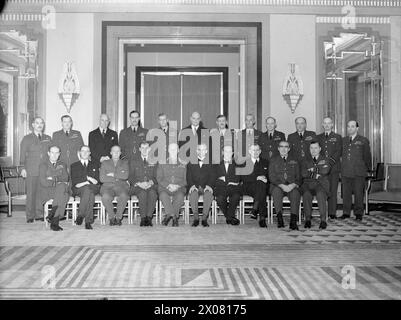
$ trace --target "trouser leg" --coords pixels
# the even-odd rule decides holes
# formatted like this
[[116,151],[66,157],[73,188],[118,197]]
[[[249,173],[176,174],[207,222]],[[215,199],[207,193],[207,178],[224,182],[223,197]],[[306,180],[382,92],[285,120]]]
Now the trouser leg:
[[342,189],[343,197],[343,215],[346,216],[350,216],[351,212],[352,204],[352,195],[354,178],[342,177],[342,185],[343,191]]
[[148,201],[148,194],[146,190],[140,189],[141,190],[137,190],[136,195],[138,199],[139,210],[140,216],[141,218],[145,218],[147,211]]
[[159,197],[165,209],[166,215],[169,216],[173,216],[174,213],[173,208],[171,201],[170,196],[167,192],[163,191],[161,193],[160,191]]
[[310,221],[311,220],[312,212],[312,203],[313,197],[311,191],[308,189],[304,189],[303,195],[303,204],[304,208],[305,218],[306,221]]
[[157,194],[156,190],[152,189],[150,189],[148,190],[147,201],[147,209],[146,213],[147,217],[151,218],[153,217],[153,213],[155,209],[157,200]]
[[240,200],[240,193],[236,191],[231,191],[229,197],[229,203],[228,207],[227,214],[229,218],[233,218],[235,217],[235,213]]
[[260,210],[259,211],[260,217],[262,219],[267,217],[267,206],[266,201],[267,189],[267,185],[261,181],[257,181],[255,186],[256,186],[254,193],[254,204],[257,206],[253,208]]
[[64,216],[65,208],[69,198],[68,189],[68,185],[64,183],[60,183],[56,185],[55,189],[53,202],[52,206],[56,207],[57,205],[57,209],[55,213],[55,217],[59,217],[60,218]]
[[228,207],[227,198],[227,194],[226,190],[220,190],[216,195],[216,201],[220,209],[223,213],[226,218],[228,218],[227,207]]
[[203,195],[203,215],[202,219],[205,220],[207,220],[208,219],[209,211],[210,210],[213,199],[213,194],[209,191],[205,191]]
[[365,177],[361,177],[357,176],[359,177],[355,177],[354,184],[354,194],[355,198],[354,205],[354,214],[357,216],[362,216],[364,211],[364,197],[365,181]]
[[122,220],[123,216],[123,213],[127,205],[127,203],[129,199],[128,190],[122,189],[124,188],[119,188],[117,187],[115,191],[117,195],[117,202],[116,219],[121,220]]
[[325,191],[322,189],[320,188],[316,190],[316,197],[318,204],[320,216],[320,220],[325,222],[326,221],[327,211],[327,195]]
[[193,190],[189,195],[189,200],[191,207],[192,210],[194,214],[194,218],[195,220],[199,219],[198,208],[199,195],[198,191]]
[[103,205],[105,208],[110,220],[114,219],[115,217],[115,215],[112,200],[113,202],[114,196],[114,191],[110,188],[105,189],[101,190],[102,197],[102,201]]
[[300,193],[298,189],[299,188],[295,188],[288,193],[288,197],[290,201],[291,210],[291,214],[294,215],[298,216],[299,212],[300,200]]
[[185,194],[183,192],[179,191],[178,191],[173,195],[172,206],[174,214],[175,217],[179,217],[179,213],[181,208],[184,203]]
[[27,220],[36,218],[35,217],[35,197],[34,192],[36,192],[36,188],[34,187],[34,183],[35,177],[28,176],[25,181],[26,185],[26,194],[27,192],[26,201],[26,218]]
[[271,195],[272,193],[274,207],[276,211],[276,213],[282,212],[283,200],[283,192],[281,188],[276,186],[272,186],[271,191]]
[[328,200],[328,213],[331,217],[336,215],[337,205],[337,194],[339,179],[339,174],[338,172],[334,172],[329,175],[330,187],[330,194]]

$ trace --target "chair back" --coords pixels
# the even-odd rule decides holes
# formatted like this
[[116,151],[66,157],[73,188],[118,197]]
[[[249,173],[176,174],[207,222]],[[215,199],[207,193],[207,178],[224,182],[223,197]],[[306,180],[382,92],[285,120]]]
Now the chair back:
[[387,164],[386,167],[386,177],[385,190],[388,191],[392,191],[401,190],[401,164]]

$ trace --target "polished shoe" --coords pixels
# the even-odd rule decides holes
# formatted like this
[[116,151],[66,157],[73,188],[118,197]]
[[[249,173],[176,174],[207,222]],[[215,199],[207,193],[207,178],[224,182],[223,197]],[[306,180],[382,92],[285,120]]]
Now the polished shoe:
[[251,209],[250,212],[250,217],[253,219],[257,219],[258,213],[257,209]]
[[240,223],[239,219],[238,219],[234,217],[231,219],[231,225],[239,225]]
[[56,231],[61,231],[64,229],[62,228],[58,225],[51,225],[51,230]]
[[152,227],[153,225],[152,221],[152,217],[147,217],[147,221],[146,226],[148,226]]
[[51,222],[50,226],[51,230],[56,231],[61,231],[64,229],[59,226],[59,219],[60,221],[59,217],[53,217],[51,221]]
[[267,228],[267,225],[265,219],[261,219],[260,221],[259,219],[259,226],[262,228]]
[[84,219],[82,216],[78,216],[75,222],[75,224],[80,225],[81,225]]
[[116,227],[117,226],[121,226],[122,224],[122,219],[116,219],[115,222]]
[[319,229],[326,229],[327,227],[327,223],[325,221],[321,221],[319,227]]
[[174,227],[178,227],[179,226],[178,219],[179,218],[175,217],[173,219],[172,226]]
[[337,216],[335,215],[330,215],[329,218],[333,220],[336,220],[337,218]]
[[305,223],[304,228],[311,228],[311,221],[309,220],[308,219]]
[[34,221],[34,219],[27,219],[27,223],[33,223]]
[[162,225],[167,226],[169,222],[172,218],[172,216],[167,216],[163,219],[162,224]]
[[85,229],[92,230],[93,229],[90,223],[85,223]]
[[51,223],[51,222],[55,214],[58,207],[59,206],[53,206],[50,212],[49,211],[47,218],[46,216],[46,220],[49,222],[47,223]]
[[35,218],[35,221],[44,221],[44,218]]
[[209,225],[207,221],[208,220],[203,220],[203,218],[201,223],[203,227],[209,227]]
[[355,220],[362,221],[363,217],[362,215],[356,215],[355,218]]
[[192,227],[197,227],[199,224],[199,219],[195,219],[192,224]]
[[114,218],[110,219],[109,224],[111,226],[117,225],[116,224],[116,220],[117,219]]
[[143,218],[141,218],[140,225],[141,227],[146,226],[147,226],[147,217]]
[[344,220],[344,219],[348,219],[351,217],[348,215],[344,215],[343,213],[343,215],[339,217],[339,219]]
[[281,212],[280,211],[277,215],[277,222],[278,228],[283,228],[285,227],[283,217]]
[[298,229],[297,220],[297,216],[293,214],[291,214],[290,220],[290,224],[289,228],[292,230],[300,230]]

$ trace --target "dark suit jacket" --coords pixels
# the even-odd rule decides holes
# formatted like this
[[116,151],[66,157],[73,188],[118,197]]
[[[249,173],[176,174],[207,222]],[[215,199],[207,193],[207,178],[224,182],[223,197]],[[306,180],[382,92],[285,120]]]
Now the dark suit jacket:
[[[212,164],[218,164],[222,161],[223,157],[222,153],[225,145],[231,145],[233,149],[235,159],[238,156],[234,153],[237,151],[236,145],[236,141],[235,132],[233,129],[229,129],[227,128],[224,136],[219,136],[219,141],[217,149],[213,143],[213,136],[218,132],[218,128],[214,128],[210,130],[209,147],[209,162]],[[213,154],[216,153],[217,151],[217,154]]]
[[300,162],[308,155],[310,154],[310,142],[315,139],[316,139],[316,132],[312,131],[305,130],[303,137],[303,139],[301,139],[298,133],[298,132],[291,133],[288,137],[288,141],[290,145],[290,150],[289,154],[293,156]]
[[[313,160],[311,156],[309,156],[302,162],[301,167],[301,172],[303,179],[303,184],[301,189],[307,189],[310,187],[314,187],[315,184],[319,184],[326,192],[328,195],[330,191],[330,185],[328,175],[331,169],[330,159],[324,156],[320,155],[317,159],[316,164]],[[312,171],[308,169],[314,169]],[[319,177],[316,176],[319,174]]]
[[349,137],[344,137],[343,140],[342,167],[342,176],[352,178],[356,176],[360,176],[363,177],[367,175],[368,170],[371,170],[372,163],[371,156],[370,144],[368,139],[360,135],[356,135],[351,144]]
[[69,171],[71,164],[79,160],[78,156],[78,152],[84,143],[80,132],[76,130],[71,130],[68,137],[62,129],[53,133],[52,139],[52,143],[60,147],[61,151],[59,160],[67,165]]
[[79,183],[81,183],[87,181],[87,177],[91,177],[97,180],[99,185],[100,184],[99,175],[99,166],[98,162],[94,161],[88,161],[88,165],[89,166],[85,167],[82,165],[81,161],[80,161],[73,163],[71,166],[71,175],[72,187],[75,188],[75,186]]
[[[64,183],[68,184],[69,177],[66,164],[60,161],[57,161],[55,168],[48,159],[46,162],[42,162],[39,167],[39,195],[41,202],[46,201],[51,198],[58,183]],[[47,179],[52,176],[51,180]]]
[[252,172],[248,175],[244,175],[242,176],[242,180],[244,184],[251,184],[256,183],[257,180],[256,180],[258,176],[264,176],[268,179],[269,174],[268,173],[268,164],[269,166],[268,160],[259,157],[259,161],[254,164],[252,162],[250,158],[248,158],[246,163],[250,162],[248,163],[253,166],[253,168]]
[[262,150],[260,157],[270,160],[277,155],[279,155],[278,146],[281,141],[285,141],[285,135],[284,133],[277,130],[274,130],[274,132],[271,140],[267,131],[262,134],[259,140],[259,143],[261,147],[261,152]]
[[[201,124],[203,123],[200,123],[196,132],[197,138],[197,143],[200,144],[202,140],[202,129],[207,129]],[[180,141],[181,132],[180,131],[179,138],[179,143],[178,141],[179,147],[180,147],[189,141],[190,139],[189,137],[185,137],[187,138],[183,141]],[[186,129],[188,129],[192,131],[192,129],[191,125],[188,125],[188,126],[182,129],[182,131]]]
[[292,156],[288,156],[286,162],[284,162],[283,158],[279,155],[272,158],[269,165],[269,179],[272,185],[286,184],[287,185],[293,183],[298,184],[296,185],[301,186],[302,180],[300,169],[300,165],[296,158]]
[[341,166],[342,144],[342,137],[338,134],[331,132],[326,139],[325,133],[319,134],[317,137],[320,143],[321,149],[321,154],[329,159],[332,167],[331,172],[341,172]]
[[148,130],[139,126],[137,132],[133,132],[133,131],[130,125],[129,127],[124,129],[120,131],[119,139],[119,143],[121,147],[121,151],[122,153],[121,157],[128,160],[135,159],[140,159],[141,155],[140,150],[139,152],[140,144],[144,141],[146,141],[146,137]]
[[188,190],[193,186],[195,185],[197,187],[201,186],[203,189],[207,185],[213,188],[215,180],[214,169],[212,164],[206,164],[204,163],[200,168],[199,164],[195,164],[189,163],[187,166],[187,184]]
[[[236,169],[240,167],[240,165],[236,164],[233,159],[231,164],[229,165],[228,170],[227,172],[223,160],[220,164],[214,165],[215,179],[215,187],[216,193],[219,193],[219,191],[228,187],[228,183],[232,182],[235,183],[239,183],[239,185],[235,187],[238,187],[238,190],[241,190],[241,176],[237,174],[236,173]],[[223,175],[225,178],[225,182],[218,178],[222,177]],[[234,187],[233,185],[230,185],[230,187]]]
[[116,131],[107,128],[104,139],[101,133],[100,128],[97,128],[89,133],[88,142],[89,140],[89,147],[91,151],[91,156],[92,160],[99,162],[102,156],[107,156],[111,157],[110,154],[111,147],[118,144],[118,136]]
[[[251,141],[247,144],[246,138],[247,136],[246,131],[247,133],[247,129],[243,129],[238,135],[237,140],[237,148],[238,152],[241,152],[242,157],[246,157],[249,156],[248,150],[250,145],[252,144],[256,144],[260,145],[260,139],[262,135],[262,132],[256,129],[254,129],[254,131],[253,140]],[[239,137],[241,133],[241,145],[238,144],[240,144]]]
[[129,170],[129,181],[132,187],[139,182],[149,181],[153,181],[152,188],[157,188],[157,163],[150,163],[148,162],[145,164],[142,158],[138,160],[131,160],[129,164],[130,165]]
[[23,136],[20,147],[20,165],[24,166],[27,172],[27,176],[39,176],[39,166],[41,162],[48,162],[48,148],[51,143],[51,137],[45,134],[42,134],[42,139],[39,141],[38,137],[33,133]]

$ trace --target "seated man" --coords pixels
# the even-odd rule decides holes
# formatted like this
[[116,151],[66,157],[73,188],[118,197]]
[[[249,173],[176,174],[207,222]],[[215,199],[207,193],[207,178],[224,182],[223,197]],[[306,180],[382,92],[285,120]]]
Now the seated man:
[[259,212],[260,216],[259,221],[259,226],[266,228],[267,207],[266,202],[267,191],[268,181],[267,179],[268,175],[268,160],[260,158],[261,150],[260,146],[257,144],[252,144],[249,148],[250,159],[249,157],[247,161],[252,167],[252,172],[248,175],[242,175],[243,187],[243,194],[246,195],[252,196],[254,199],[253,209],[251,211],[251,217],[256,219]]
[[130,161],[130,172],[129,179],[131,187],[130,189],[130,193],[137,196],[139,204],[139,210],[141,218],[140,226],[153,226],[152,222],[153,214],[156,205],[157,197],[156,163],[149,163],[148,158],[150,147],[148,142],[145,141],[140,144],[141,159],[134,159]]
[[166,215],[162,222],[163,225],[167,226],[170,220],[173,219],[172,226],[178,228],[179,212],[183,204],[186,191],[186,166],[178,159],[178,145],[175,143],[171,143],[168,147],[169,158],[168,159],[168,163],[164,164],[159,164],[157,170],[157,177],[159,196],[162,203],[166,211]]
[[[239,225],[239,220],[235,216],[235,212],[240,200],[241,194],[240,176],[237,174],[236,170],[239,166],[233,160],[233,149],[231,145],[226,145],[223,149],[223,159],[219,165],[215,165],[215,176],[217,179],[215,182],[215,189],[214,191],[217,203],[226,218],[226,224]],[[229,201],[226,200],[228,196]]]
[[99,193],[100,189],[99,180],[99,167],[98,162],[89,160],[91,153],[90,148],[84,144],[80,149],[79,154],[80,160],[71,165],[71,169],[72,191],[74,196],[80,196],[79,212],[75,223],[80,226],[85,218],[85,229],[92,229],[93,217],[93,208],[95,200],[95,195]]
[[198,206],[199,196],[203,194],[203,207],[202,226],[206,227],[210,226],[207,221],[210,209],[213,199],[213,187],[215,178],[214,175],[213,165],[204,163],[208,151],[206,144],[199,144],[197,148],[198,163],[193,164],[189,163],[187,166],[187,183],[189,190],[189,200],[194,216],[193,226],[195,227],[199,225],[199,217]]
[[[126,207],[129,196],[129,185],[128,181],[129,171],[129,167],[128,160],[120,159],[121,154],[121,150],[120,146],[116,145],[111,148],[111,159],[102,162],[100,170],[100,180],[103,184],[100,191],[102,198],[102,202],[109,216],[110,226],[116,225],[120,226],[123,217],[123,213]],[[117,197],[117,209],[115,214],[112,201],[113,202],[114,197]]]
[[303,201],[305,212],[305,228],[311,228],[312,203],[313,195],[316,195],[318,203],[320,215],[320,229],[326,229],[327,225],[326,221],[327,205],[327,198],[330,193],[329,173],[331,168],[329,159],[320,154],[321,149],[320,144],[316,139],[310,142],[310,152],[311,156],[305,159],[302,164],[302,171],[303,183],[301,187],[301,191],[303,195]]
[[66,204],[69,198],[68,185],[69,178],[66,165],[58,160],[60,155],[60,148],[54,145],[50,145],[48,153],[49,158],[46,162],[42,162],[39,167],[39,171],[40,199],[43,206],[48,200],[53,199],[52,209],[46,218],[50,225],[52,231],[60,231],[64,230],[59,225],[59,220],[64,214]]
[[280,154],[272,158],[269,167],[269,178],[271,185],[270,190],[273,197],[273,203],[277,213],[278,225],[279,228],[285,227],[282,215],[282,202],[284,195],[289,197],[291,208],[290,229],[294,230],[298,230],[297,221],[297,216],[299,211],[300,199],[300,193],[298,189],[301,184],[301,179],[299,163],[295,158],[288,155],[289,149],[289,143],[286,141],[280,141],[278,150]]

